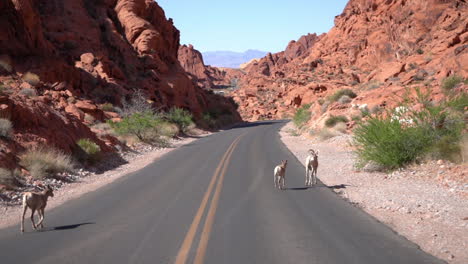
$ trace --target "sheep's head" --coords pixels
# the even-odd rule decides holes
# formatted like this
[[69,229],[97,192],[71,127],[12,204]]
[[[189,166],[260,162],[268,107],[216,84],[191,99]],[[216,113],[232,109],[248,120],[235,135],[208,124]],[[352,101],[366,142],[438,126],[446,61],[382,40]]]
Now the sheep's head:
[[282,160],[281,164],[283,168],[286,168],[287,164],[288,161],[286,160]]
[[312,156],[317,157],[318,157],[319,151],[320,150],[314,151],[313,149],[309,149],[309,151],[308,151]]
[[49,186],[51,185],[47,185],[46,190],[46,195],[52,197],[54,196],[53,191],[53,189]]

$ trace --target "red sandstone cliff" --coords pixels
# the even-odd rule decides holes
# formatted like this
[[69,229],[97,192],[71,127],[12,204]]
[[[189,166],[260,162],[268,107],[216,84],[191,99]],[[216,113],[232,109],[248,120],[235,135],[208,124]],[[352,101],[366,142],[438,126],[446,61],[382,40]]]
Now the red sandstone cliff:
[[[468,79],[468,8],[465,0],[350,0],[342,13],[335,18],[335,25],[328,33],[309,43],[307,50],[294,48],[289,44],[286,51],[275,54],[270,54],[258,62],[247,67],[248,74],[242,79],[242,89],[234,94],[235,99],[240,105],[240,112],[245,119],[254,120],[265,118],[279,118],[293,113],[298,106],[325,98],[339,89],[348,88],[353,90],[359,95],[352,103],[366,104],[383,108],[395,106],[394,94],[403,94],[405,87],[419,86],[423,85],[433,89],[432,97],[436,100],[441,96],[440,85],[443,78],[455,74]],[[318,104],[314,106],[315,119],[321,119],[328,114],[348,111],[351,106],[333,103],[323,115]]]
[[237,69],[223,68],[213,67],[209,65],[205,65],[203,59],[202,54],[191,45],[187,46],[183,45],[179,47],[178,58],[181,65],[190,76],[195,83],[199,86],[208,89],[212,88],[214,89],[218,88],[222,88],[230,86],[233,81],[241,78],[244,74],[243,72]]
[[[233,112],[234,119],[238,118],[232,104],[228,101],[207,93],[194,85],[178,62],[179,32],[170,20],[166,19],[164,12],[154,0],[102,0],[98,1],[86,0],[81,1],[75,0],[66,1],[58,0],[37,1],[27,0],[0,0],[0,84],[10,92],[0,95],[0,116],[9,118],[13,122],[14,130],[13,140],[0,139],[3,150],[0,154],[0,163],[8,167],[13,167],[16,162],[16,154],[26,149],[29,145],[46,144],[71,152],[79,138],[90,138],[106,150],[112,149],[112,139],[99,138],[86,125],[85,114],[99,121],[117,117],[115,113],[103,112],[98,105],[104,103],[118,105],[136,89],[140,90],[159,108],[165,109],[176,106],[188,109],[198,118],[203,112],[213,108],[226,108]],[[31,85],[23,80],[27,71],[39,75],[40,83]],[[21,93],[25,88],[34,90],[38,96],[26,96]]]

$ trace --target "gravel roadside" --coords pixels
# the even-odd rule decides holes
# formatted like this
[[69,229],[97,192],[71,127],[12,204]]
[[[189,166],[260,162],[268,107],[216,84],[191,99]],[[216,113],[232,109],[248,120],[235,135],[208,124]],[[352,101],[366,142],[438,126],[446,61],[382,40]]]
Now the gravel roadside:
[[389,174],[384,173],[359,171],[353,167],[354,159],[352,150],[349,144],[351,137],[347,135],[338,136],[325,141],[321,141],[303,136],[294,136],[289,132],[294,129],[294,125],[290,122],[280,130],[280,138],[289,149],[304,165],[307,154],[307,150],[311,148],[320,150],[319,160],[318,177],[322,183],[332,188],[335,192],[355,205],[389,226],[398,233],[417,244],[425,251],[442,259],[454,264],[468,264],[468,175],[467,165],[456,165],[448,163],[434,162],[419,166],[415,166]]

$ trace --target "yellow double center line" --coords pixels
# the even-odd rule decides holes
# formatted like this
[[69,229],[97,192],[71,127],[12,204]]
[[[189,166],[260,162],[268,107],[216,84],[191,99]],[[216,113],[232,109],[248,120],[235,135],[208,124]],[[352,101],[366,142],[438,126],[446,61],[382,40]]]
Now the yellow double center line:
[[214,220],[214,218],[217,208],[225,173],[228,167],[229,161],[234,149],[244,134],[235,139],[223,156],[213,175],[206,192],[205,193],[199,208],[194,218],[182,244],[181,248],[180,248],[176,258],[175,264],[185,264],[195,237],[195,235],[206,207],[214,186],[219,176],[214,193],[201,234],[199,245],[197,249],[194,264],[202,264],[204,260],[209,238]]

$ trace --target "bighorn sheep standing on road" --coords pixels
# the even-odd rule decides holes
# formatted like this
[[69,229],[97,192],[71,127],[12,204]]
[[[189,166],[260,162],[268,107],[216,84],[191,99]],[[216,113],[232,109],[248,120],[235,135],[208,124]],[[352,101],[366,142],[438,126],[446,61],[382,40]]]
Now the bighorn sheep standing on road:
[[308,186],[312,186],[313,184],[317,184],[317,177],[318,159],[318,155],[319,151],[314,151],[313,149],[309,149],[309,154],[307,158],[306,159],[306,170],[305,185]]
[[[23,210],[21,222],[21,232],[24,232],[24,219],[28,206],[31,210],[31,218],[33,229],[37,229],[38,225],[43,229],[44,211],[47,204],[48,197],[54,197],[53,189],[48,185],[44,191],[36,193],[37,192],[28,192],[24,193],[23,198]],[[40,219],[37,225],[35,224],[34,219],[34,214],[37,209]]]
[[274,180],[275,188],[278,188],[282,190],[285,186],[285,171],[286,173],[287,160],[282,160],[280,165],[276,166],[274,170]]

